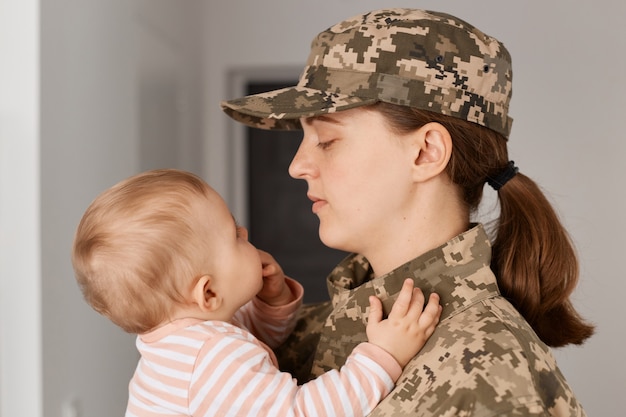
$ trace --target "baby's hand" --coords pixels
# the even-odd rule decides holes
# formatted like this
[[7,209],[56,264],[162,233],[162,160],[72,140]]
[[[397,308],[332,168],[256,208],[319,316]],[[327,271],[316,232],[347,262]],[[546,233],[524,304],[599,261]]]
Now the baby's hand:
[[418,288],[414,288],[413,280],[406,279],[400,293],[392,308],[388,318],[384,320],[381,300],[374,296],[370,296],[370,310],[366,332],[370,342],[379,346],[392,355],[403,368],[421,349],[432,334],[439,320],[442,308],[439,304],[439,297],[436,293],[431,294],[427,306],[423,310],[424,298],[422,291]]
[[272,306],[278,306],[285,305],[293,301],[293,295],[289,287],[285,282],[285,276],[281,267],[269,253],[257,249],[259,253],[262,263],[263,287],[257,295],[264,302]]

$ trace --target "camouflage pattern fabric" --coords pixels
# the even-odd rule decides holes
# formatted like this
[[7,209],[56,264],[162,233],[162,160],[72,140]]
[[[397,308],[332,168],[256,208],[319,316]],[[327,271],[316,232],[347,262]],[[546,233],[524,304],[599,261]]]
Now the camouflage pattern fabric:
[[368,296],[374,294],[382,299],[388,312],[405,278],[411,276],[426,295],[434,291],[440,295],[443,311],[440,324],[421,352],[407,365],[395,388],[373,412],[371,416],[582,416],[586,415],[556,364],[549,348],[541,342],[527,323],[508,301],[499,294],[495,277],[490,268],[491,246],[482,225],[477,225],[440,247],[424,254],[384,276],[373,279],[367,261],[360,255],[349,255],[327,278],[332,302],[306,309],[291,339],[277,351],[283,368],[296,371],[301,383],[330,369],[338,369],[355,346],[366,339],[365,327],[368,310]]
[[301,129],[299,118],[335,112],[382,101],[431,111],[456,117],[488,127],[508,137],[512,123],[508,111],[512,90],[511,57],[503,44],[464,21],[448,14],[414,9],[384,9],[356,16],[339,23],[322,32],[313,40],[310,54],[297,86],[222,102],[222,108],[231,118],[250,126],[263,129]]

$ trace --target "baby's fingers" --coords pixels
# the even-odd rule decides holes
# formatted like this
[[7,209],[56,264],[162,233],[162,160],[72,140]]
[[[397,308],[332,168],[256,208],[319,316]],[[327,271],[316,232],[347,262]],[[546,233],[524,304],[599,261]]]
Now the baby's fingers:
[[383,312],[382,303],[378,297],[374,296],[370,296],[369,299],[370,305],[370,309],[368,317],[368,324],[371,323],[373,324],[381,322],[383,317]]
[[262,273],[263,277],[268,277],[276,273],[277,272],[277,268],[275,264],[264,264],[263,266]]
[[416,319],[419,315],[423,306],[424,300],[423,294],[419,288],[414,288],[414,284],[412,279],[406,279],[398,296],[390,311],[389,318],[394,318],[399,319],[408,315]]
[[439,297],[437,293],[432,293],[429,298],[429,301],[419,318],[418,321],[421,327],[427,329],[427,335],[430,336],[434,330],[435,327],[439,321],[442,311],[442,307],[439,303]]

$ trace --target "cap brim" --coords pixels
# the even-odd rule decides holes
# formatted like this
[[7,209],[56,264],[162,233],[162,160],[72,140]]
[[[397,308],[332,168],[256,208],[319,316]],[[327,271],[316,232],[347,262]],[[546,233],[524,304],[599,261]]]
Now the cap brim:
[[364,98],[326,92],[314,89],[299,86],[295,86],[221,102],[221,106],[224,112],[235,120],[252,127],[269,130],[292,130],[301,129],[300,118],[321,115],[375,103],[378,99],[372,98]]

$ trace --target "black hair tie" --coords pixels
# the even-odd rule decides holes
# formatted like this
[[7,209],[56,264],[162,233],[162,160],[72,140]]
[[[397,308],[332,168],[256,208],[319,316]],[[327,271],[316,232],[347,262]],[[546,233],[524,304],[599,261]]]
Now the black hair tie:
[[514,161],[509,161],[505,168],[497,175],[493,177],[487,177],[487,182],[496,192],[501,188],[520,171],[514,164]]

